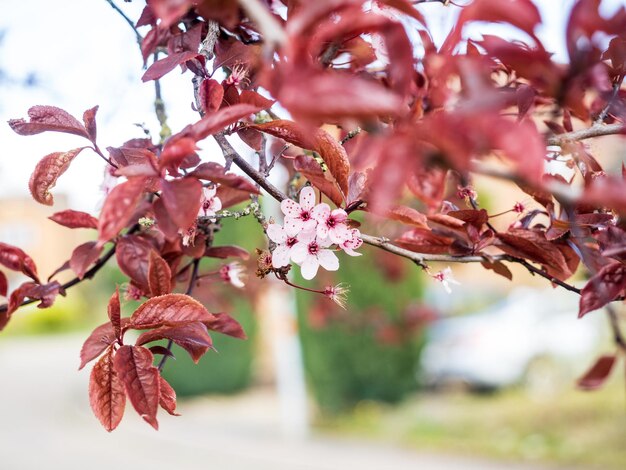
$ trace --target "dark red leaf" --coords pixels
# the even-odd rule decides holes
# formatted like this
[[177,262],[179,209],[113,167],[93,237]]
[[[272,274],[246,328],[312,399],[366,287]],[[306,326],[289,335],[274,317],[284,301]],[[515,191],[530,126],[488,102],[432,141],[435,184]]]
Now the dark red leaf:
[[71,162],[85,147],[81,147],[65,152],[55,152],[46,156],[40,160],[31,176],[29,183],[29,187],[32,197],[38,202],[45,205],[53,205],[54,200],[50,191],[55,185],[58,178],[68,169]]
[[72,269],[79,279],[82,279],[89,268],[99,257],[102,250],[102,246],[98,246],[96,241],[90,241],[78,246],[73,251],[69,263],[71,269]]
[[262,109],[267,109],[271,107],[276,101],[266,98],[255,91],[247,90],[242,90],[240,94],[240,103],[245,104],[249,104],[258,107]]
[[595,275],[586,284],[581,291],[581,295],[579,305],[579,318],[592,311],[599,309],[619,296],[624,294],[626,287],[626,265],[619,262],[614,262],[605,266]]
[[31,282],[26,282],[22,284],[15,290],[10,295],[7,313],[11,315],[16,309],[20,307],[21,303],[27,298],[34,300],[39,300],[38,308],[47,308],[53,305],[55,299],[58,294],[62,292],[62,287],[56,280],[42,285]]
[[245,260],[249,259],[249,252],[241,247],[233,245],[227,246],[213,246],[207,247],[204,252],[204,256],[209,257],[224,259],[231,257],[241,258],[239,259]]
[[95,415],[107,431],[110,432],[116,428],[120,423],[124,413],[126,398],[124,386],[120,378],[113,365],[113,358],[114,352],[112,348],[97,362],[91,372],[89,386],[89,398],[91,407]]
[[187,137],[183,137],[177,139],[169,140],[165,146],[159,158],[159,168],[167,168],[171,174],[176,175],[178,174],[178,168],[182,166],[186,167],[185,162],[190,159],[196,160],[198,157],[196,151],[198,148],[194,140]]
[[8,292],[8,281],[6,276],[4,272],[0,271],[0,296],[6,297]]
[[327,132],[322,129],[307,129],[292,121],[284,120],[275,120],[262,124],[257,124],[250,126],[261,131],[282,139],[299,147],[312,150],[318,153],[322,158],[328,167],[329,171],[337,182],[341,190],[345,195],[348,191],[348,178],[350,171],[350,164],[345,150],[342,145]]
[[149,281],[148,277],[149,269],[149,257],[154,248],[151,242],[144,237],[137,235],[126,235],[118,241],[116,249],[116,257],[119,268],[125,274],[138,286],[145,292],[149,292]]
[[90,140],[95,143],[97,136],[97,128],[95,118],[99,107],[96,106],[84,112],[83,117],[84,125]]
[[174,390],[168,382],[161,376],[159,376],[160,386],[160,394],[159,403],[161,407],[167,411],[170,415],[175,416],[180,416],[180,414],[176,413],[176,394]]
[[311,182],[314,187],[318,189],[332,201],[335,205],[340,206],[344,204],[344,196],[329,171],[324,171],[318,162],[312,157],[304,155],[298,155],[293,161],[293,168],[300,173]]
[[116,338],[121,341],[121,310],[119,294],[119,287],[116,287],[116,291],[112,295],[109,301],[107,308],[107,312]]
[[[116,336],[114,328],[110,322],[107,322],[94,329],[81,348],[80,355],[81,363],[79,367],[79,370],[83,368],[86,364],[97,357],[110,345],[116,341]],[[129,319],[124,317],[121,321],[121,324],[124,328],[128,323]]]
[[594,390],[600,388],[607,380],[616,362],[616,356],[612,355],[604,355],[597,359],[593,365],[577,382],[578,387],[584,390]]
[[196,2],[192,0],[150,0],[149,5],[152,10],[154,15],[162,20],[161,25],[164,29],[173,24],[177,23],[179,20]]
[[246,339],[247,337],[241,325],[231,316],[225,313],[213,313],[213,319],[207,321],[203,321],[204,325],[211,331],[216,331],[220,333],[240,339]]
[[17,133],[21,135],[33,135],[48,131],[68,133],[80,136],[89,139],[90,137],[88,132],[83,125],[74,117],[62,109],[52,106],[34,106],[27,111],[31,121],[27,122],[23,119],[15,119],[9,120],[10,127]]
[[0,264],[11,270],[20,272],[24,274],[37,282],[39,282],[37,274],[37,269],[35,264],[31,257],[27,255],[24,251],[17,247],[0,242]]
[[213,321],[215,316],[208,312],[206,308],[200,303],[188,295],[182,294],[168,294],[162,296],[151,298],[140,306],[131,316],[131,327],[135,329],[145,329],[166,326],[176,326],[194,321],[207,322]]
[[111,239],[118,235],[119,231],[128,225],[130,217],[133,215],[135,208],[141,199],[146,181],[146,178],[130,178],[129,180],[114,187],[105,200],[99,219],[98,229],[99,233],[98,244],[102,245]]
[[191,51],[183,51],[183,52],[171,54],[166,57],[155,62],[148,68],[142,77],[142,81],[146,82],[147,81],[159,79],[171,71],[177,66],[182,64],[194,58],[198,55],[197,52]]
[[211,113],[217,111],[221,106],[224,95],[224,87],[214,79],[206,79],[201,82],[199,90],[200,103],[202,110],[206,113]]
[[151,295],[154,297],[170,293],[172,289],[171,270],[168,264],[155,250],[150,251],[148,269],[148,282]]
[[157,354],[169,357],[175,359],[175,357],[171,350],[164,346],[159,345],[155,345],[148,348],[154,355],[158,355]]
[[161,197],[166,208],[171,218],[179,228],[185,230],[195,222],[202,203],[202,184],[195,178],[189,177],[170,181],[161,180],[161,186],[162,192]]
[[393,208],[388,211],[387,215],[390,219],[397,220],[406,224],[413,225],[417,226],[422,228],[429,229],[428,224],[427,225],[428,220],[426,216],[415,209],[405,206],[398,206]]
[[98,225],[98,220],[94,217],[87,213],[70,209],[58,212],[49,217],[49,219],[63,226],[70,228],[92,228],[97,229]]
[[436,234],[429,230],[421,228],[417,228],[405,233],[399,238],[395,240],[395,243],[402,247],[419,253],[438,254],[449,253],[451,245],[454,241],[454,238]]
[[249,194],[260,194],[259,190],[254,184],[244,177],[231,173],[227,173],[223,166],[215,162],[206,162],[199,165],[190,175],[199,179],[207,180],[216,183],[238,190],[243,191]]
[[153,208],[158,228],[160,229],[168,240],[172,240],[177,239],[179,235],[177,225],[173,221],[166,209],[164,204],[162,198],[157,198],[153,204]]
[[202,140],[209,136],[221,131],[228,126],[244,118],[261,110],[259,107],[247,104],[236,104],[219,110],[214,113],[208,114],[199,121],[194,124],[188,126],[181,131],[179,135],[184,136],[188,136],[197,141]]
[[508,279],[508,280],[512,280],[513,276],[511,272],[505,264],[500,261],[488,262],[490,261],[485,261],[480,264],[486,269],[492,270],[496,273]]
[[120,379],[133,406],[139,415],[154,428],[158,430],[158,423],[156,417],[160,395],[159,371],[153,364],[153,354],[147,349],[140,346],[133,346],[123,345],[116,353],[113,360],[113,365]]
[[200,322],[193,322],[175,326],[166,326],[153,329],[141,334],[137,340],[136,345],[142,345],[154,341],[165,339],[170,339],[188,352],[194,362],[197,363],[202,356],[212,347],[212,341],[204,324]]
[[250,193],[246,191],[243,191],[226,186],[219,186],[217,190],[217,196],[220,200],[222,204],[222,209],[225,209],[242,202],[250,200]]

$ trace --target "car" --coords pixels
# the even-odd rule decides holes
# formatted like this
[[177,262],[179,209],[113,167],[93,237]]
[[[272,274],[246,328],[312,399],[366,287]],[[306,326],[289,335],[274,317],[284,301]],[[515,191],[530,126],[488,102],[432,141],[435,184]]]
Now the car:
[[482,312],[440,319],[432,324],[427,333],[427,342],[421,357],[420,379],[425,385],[434,387],[454,383],[462,383],[475,390],[493,390],[522,383],[540,392],[547,388],[553,388],[576,373],[591,361],[605,335],[604,317],[599,311],[578,320],[578,296],[570,292],[553,290],[536,290],[528,288],[518,288],[504,299]]

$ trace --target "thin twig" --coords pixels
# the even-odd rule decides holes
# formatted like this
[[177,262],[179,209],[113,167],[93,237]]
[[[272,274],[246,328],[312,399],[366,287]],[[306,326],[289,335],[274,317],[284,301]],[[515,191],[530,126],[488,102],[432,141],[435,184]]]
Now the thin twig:
[[616,123],[607,125],[600,123],[596,123],[588,128],[561,134],[550,137],[546,140],[548,146],[561,146],[574,141],[578,141],[601,136],[621,134],[626,131],[626,126],[622,123]]
[[137,39],[137,43],[141,46],[143,38],[136,28],[134,23],[116,4],[111,0],[106,0],[109,5],[117,12],[121,15],[124,20],[128,23],[133,30]]
[[[196,282],[198,278],[198,273],[199,269],[200,259],[194,259],[193,264],[192,271],[189,284],[185,294],[191,296],[195,287]],[[160,372],[163,368],[169,356],[170,355],[164,354],[157,367]],[[166,348],[170,352],[173,345],[173,340],[169,338]]]
[[[92,278],[108,261],[115,253],[116,249],[116,244],[114,244],[104,255],[100,257],[93,267],[86,271],[83,277],[81,278],[76,277],[61,285],[60,291],[64,291],[84,281]],[[39,299],[30,299],[22,302],[18,307],[19,308],[40,301]],[[140,225],[136,224],[126,233],[131,234],[139,230]],[[8,312],[8,304],[2,304],[0,307],[0,313]]]
[[604,108],[598,116],[595,121],[595,123],[601,124],[607,116],[614,101],[618,94],[625,76],[622,75],[613,85],[612,93],[607,102]]

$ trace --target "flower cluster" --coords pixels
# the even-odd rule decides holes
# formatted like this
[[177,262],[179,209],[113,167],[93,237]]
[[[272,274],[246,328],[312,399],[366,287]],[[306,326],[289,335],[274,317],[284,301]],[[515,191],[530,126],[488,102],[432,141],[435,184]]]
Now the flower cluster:
[[281,209],[285,217],[283,226],[276,224],[269,224],[267,228],[268,237],[276,244],[272,254],[272,266],[277,269],[286,266],[292,262],[301,266],[302,276],[308,280],[312,279],[316,274],[320,265],[328,271],[336,271],[340,265],[332,247],[334,245],[351,256],[360,256],[356,251],[363,243],[358,229],[351,229],[346,223],[348,218],[347,213],[341,209],[331,210],[327,203],[315,204],[315,193],[313,188],[307,186],[301,190],[298,203],[290,199],[286,199],[281,202]]

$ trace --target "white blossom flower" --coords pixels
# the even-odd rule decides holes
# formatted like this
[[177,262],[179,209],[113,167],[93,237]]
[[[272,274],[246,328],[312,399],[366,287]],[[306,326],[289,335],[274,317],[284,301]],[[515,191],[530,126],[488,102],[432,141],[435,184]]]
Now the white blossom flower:
[[363,253],[358,253],[354,251],[360,247],[363,243],[363,241],[360,237],[360,232],[357,228],[349,230],[349,238],[339,245],[344,251],[344,252],[350,256],[361,256]]
[[300,190],[299,203],[289,199],[284,199],[281,203],[281,209],[285,216],[284,224],[284,228],[288,236],[294,236],[303,231],[309,231],[315,229],[317,222],[312,216],[311,211],[315,204],[315,193],[313,187],[307,186]]
[[325,203],[319,203],[311,210],[311,216],[318,222],[317,229],[317,236],[321,239],[329,238],[333,243],[340,244],[349,239],[351,235],[350,230],[346,224],[348,217],[347,213],[342,209],[331,210],[329,205]]
[[201,206],[198,213],[198,217],[205,216],[214,216],[217,211],[221,210],[222,206],[221,200],[216,196],[216,192],[217,188],[214,186],[210,188],[203,188],[202,201]]
[[452,293],[451,292],[450,284],[460,285],[460,283],[452,276],[452,272],[450,267],[446,267],[444,270],[440,271],[432,276],[433,278],[441,283],[448,294]]
[[245,285],[245,279],[247,276],[244,268],[241,264],[237,262],[233,262],[221,267],[219,272],[220,276],[224,281],[229,282],[235,287],[239,288],[243,288]]
[[332,243],[329,239],[319,239],[316,235],[315,230],[301,232],[298,236],[298,241],[293,247],[291,251],[291,257],[292,261],[301,266],[301,272],[304,279],[309,280],[313,279],[317,273],[319,265],[329,271],[336,271],[339,267],[339,262],[337,257],[331,250],[327,249]]
[[291,251],[294,246],[299,240],[295,237],[290,237],[282,226],[278,224],[269,224],[266,229],[268,237],[277,244],[272,253],[272,266],[275,268],[279,268],[287,265],[290,263]]

